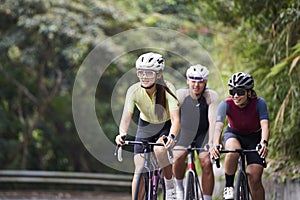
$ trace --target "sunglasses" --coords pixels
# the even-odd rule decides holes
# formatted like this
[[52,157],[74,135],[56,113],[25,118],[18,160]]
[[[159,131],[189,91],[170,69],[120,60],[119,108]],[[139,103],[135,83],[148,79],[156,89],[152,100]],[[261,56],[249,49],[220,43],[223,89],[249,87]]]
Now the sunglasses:
[[245,95],[246,91],[244,89],[240,88],[233,88],[235,89],[230,89],[229,92],[230,95],[234,96],[236,93],[238,96],[242,96]]
[[201,77],[188,76],[188,79],[192,81],[202,83],[206,81],[207,80]]
[[137,70],[137,77],[140,78],[153,78],[155,77],[157,73],[155,71],[147,70]]

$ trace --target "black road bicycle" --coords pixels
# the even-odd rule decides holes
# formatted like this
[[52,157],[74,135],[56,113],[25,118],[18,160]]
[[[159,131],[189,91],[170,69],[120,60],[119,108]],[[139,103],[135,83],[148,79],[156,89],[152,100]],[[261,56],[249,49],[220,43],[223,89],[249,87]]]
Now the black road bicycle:
[[[245,155],[248,153],[258,153],[258,150],[262,147],[260,146],[262,145],[258,144],[256,149],[250,149],[248,150],[244,149],[226,150],[222,150],[220,145],[217,145],[217,147],[220,153],[237,153],[239,154],[238,165],[238,169],[235,184],[235,195],[234,199],[237,200],[250,200],[250,191],[248,183],[248,179],[246,171],[245,162]],[[215,159],[217,168],[220,168],[220,164],[219,159]],[[264,158],[263,161],[264,167],[266,167],[266,162]]]

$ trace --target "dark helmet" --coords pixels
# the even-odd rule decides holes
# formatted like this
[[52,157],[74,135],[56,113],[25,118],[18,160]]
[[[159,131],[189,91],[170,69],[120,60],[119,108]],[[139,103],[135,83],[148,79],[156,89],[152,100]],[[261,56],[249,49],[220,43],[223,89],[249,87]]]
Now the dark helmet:
[[239,72],[232,75],[228,82],[228,86],[233,88],[234,87],[238,88],[251,89],[254,87],[254,81],[253,77],[249,74],[243,72]]

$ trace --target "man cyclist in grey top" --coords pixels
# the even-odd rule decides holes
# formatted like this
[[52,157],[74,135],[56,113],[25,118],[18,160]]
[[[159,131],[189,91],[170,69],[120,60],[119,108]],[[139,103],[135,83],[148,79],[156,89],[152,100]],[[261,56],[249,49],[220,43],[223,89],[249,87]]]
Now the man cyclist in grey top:
[[[180,131],[175,148],[180,148],[187,147],[193,143],[195,144],[195,147],[202,147],[207,143],[212,146],[215,121],[216,121],[216,113],[219,102],[218,101],[218,96],[216,92],[206,87],[209,74],[208,69],[204,66],[198,64],[189,67],[186,73],[188,87],[177,90],[177,96],[180,108],[180,122],[181,124]],[[202,170],[202,188],[204,196],[204,200],[211,200],[214,186],[214,176],[210,156],[208,152],[198,153],[199,160]],[[176,192],[177,200],[183,199],[184,192],[183,181],[186,167],[185,162],[187,156],[187,152],[179,151],[173,151],[173,154],[175,162],[173,168],[176,185]]]

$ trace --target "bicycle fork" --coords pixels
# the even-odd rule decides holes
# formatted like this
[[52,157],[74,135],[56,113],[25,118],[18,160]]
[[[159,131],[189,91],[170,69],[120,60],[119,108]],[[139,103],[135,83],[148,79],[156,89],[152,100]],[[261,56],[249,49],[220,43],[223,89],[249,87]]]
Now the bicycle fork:
[[[240,173],[240,175],[238,176],[244,177],[245,185],[240,185],[240,187],[244,187],[239,193],[239,197],[237,198],[242,199],[248,200],[249,198],[249,192],[250,192],[248,183],[248,179],[246,171],[245,159],[244,155],[240,155],[239,157],[238,164],[238,173]],[[236,188],[237,191],[241,189],[242,188]]]
[[194,158],[195,155],[193,149],[192,151],[188,153],[188,161],[187,170],[187,174],[191,175],[193,177],[194,183],[192,187],[193,187],[194,195],[194,196],[197,200],[199,200],[197,199],[202,200],[202,196],[201,192],[199,196],[199,191],[202,189],[197,187],[201,187],[200,184],[197,173],[196,172]]

